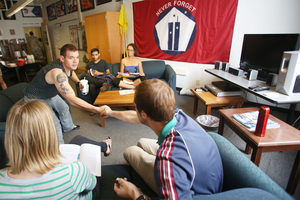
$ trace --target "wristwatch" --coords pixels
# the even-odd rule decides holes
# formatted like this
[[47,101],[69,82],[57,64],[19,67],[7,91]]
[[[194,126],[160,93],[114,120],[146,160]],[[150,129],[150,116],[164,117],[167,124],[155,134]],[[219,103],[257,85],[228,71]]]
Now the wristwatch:
[[144,194],[140,195],[136,200],[150,200],[152,199],[148,196]]

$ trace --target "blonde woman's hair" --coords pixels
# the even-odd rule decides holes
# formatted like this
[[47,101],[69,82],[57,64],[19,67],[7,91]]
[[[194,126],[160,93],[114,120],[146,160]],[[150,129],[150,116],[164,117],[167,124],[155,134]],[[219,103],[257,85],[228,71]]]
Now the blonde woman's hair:
[[18,174],[25,170],[32,173],[44,174],[61,162],[59,156],[62,156],[59,150],[59,140],[52,112],[49,106],[41,101],[35,100],[30,102],[21,101],[17,102],[10,110],[7,117],[5,135],[5,149],[9,161],[8,164],[11,168],[13,174]]

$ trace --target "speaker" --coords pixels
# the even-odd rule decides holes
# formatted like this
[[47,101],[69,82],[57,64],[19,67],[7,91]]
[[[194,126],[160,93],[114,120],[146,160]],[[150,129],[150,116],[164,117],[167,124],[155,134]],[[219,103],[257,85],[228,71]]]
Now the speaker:
[[222,67],[222,62],[218,61],[215,61],[215,69],[220,70]]
[[276,91],[284,94],[291,95],[300,94],[300,51],[285,51],[283,55],[281,66],[278,78],[277,86],[276,87]]
[[247,78],[248,80],[253,81],[251,80],[256,80],[258,75],[258,71],[253,69],[248,69]]
[[266,84],[273,87],[274,86],[276,86],[278,81],[278,74],[270,73],[269,73],[267,77],[267,79]]
[[243,76],[243,70],[230,67],[229,66],[229,71],[227,71],[231,74],[238,76]]
[[222,64],[222,70],[226,72],[228,72],[230,65],[230,63],[224,62]]

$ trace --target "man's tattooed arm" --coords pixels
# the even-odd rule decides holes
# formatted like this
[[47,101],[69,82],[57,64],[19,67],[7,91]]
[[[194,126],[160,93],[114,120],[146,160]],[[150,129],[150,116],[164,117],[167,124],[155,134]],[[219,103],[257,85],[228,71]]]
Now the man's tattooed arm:
[[67,82],[67,77],[63,74],[58,74],[56,78],[58,83],[60,84],[60,88],[63,92],[64,94],[68,94],[68,90],[65,86],[65,85]]

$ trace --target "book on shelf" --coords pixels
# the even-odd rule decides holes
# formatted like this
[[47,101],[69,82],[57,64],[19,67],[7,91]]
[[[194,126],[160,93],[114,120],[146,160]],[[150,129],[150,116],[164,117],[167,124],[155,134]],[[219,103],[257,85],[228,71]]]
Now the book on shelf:
[[66,158],[61,158],[62,163],[68,163],[77,162],[79,161],[86,165],[87,167],[91,172],[93,174],[100,177],[101,175],[101,147],[93,144],[92,144],[85,143],[80,146],[81,145],[71,144],[60,144],[59,148],[61,153]]
[[[256,126],[259,113],[259,111],[252,111],[254,112],[250,112],[239,114],[234,114],[233,117],[235,120],[245,127],[250,131],[255,131]],[[266,129],[277,128],[281,127],[280,126],[280,124],[274,121],[269,118],[268,120]]]

